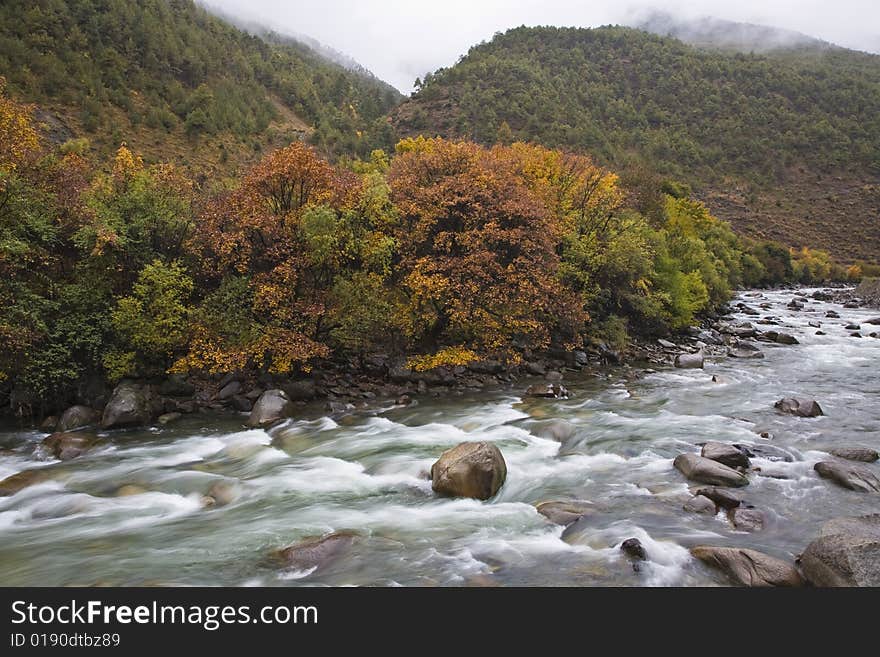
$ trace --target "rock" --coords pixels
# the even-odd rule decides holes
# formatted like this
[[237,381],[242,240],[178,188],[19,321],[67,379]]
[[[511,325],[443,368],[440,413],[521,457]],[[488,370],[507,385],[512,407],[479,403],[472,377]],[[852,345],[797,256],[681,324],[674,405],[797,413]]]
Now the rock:
[[647,560],[647,554],[645,549],[638,538],[631,538],[622,542],[620,546],[620,550],[631,559],[642,561]]
[[231,400],[231,404],[234,409],[240,412],[250,412],[253,408],[253,403],[246,397],[242,395],[234,395]]
[[115,495],[117,497],[126,497],[138,495],[148,492],[147,489],[137,485],[128,484],[122,486],[116,490]]
[[821,322],[815,321],[809,321],[807,325],[813,328],[821,328],[822,325]]
[[324,567],[336,560],[352,547],[358,538],[357,534],[350,532],[336,532],[320,537],[310,537],[278,551],[277,555],[286,566],[305,571]]
[[829,453],[839,458],[847,460],[871,463],[880,459],[880,454],[873,449],[857,447],[840,447],[829,450]]
[[674,364],[677,368],[687,369],[704,368],[704,357],[702,352],[694,354],[680,354],[676,356]]
[[840,315],[835,311],[830,311],[826,312],[825,317],[828,318],[839,319]]
[[862,338],[863,336],[858,332],[852,332],[849,337],[856,338]]
[[553,440],[560,442],[565,442],[574,436],[576,432],[576,426],[564,420],[547,420],[535,424],[529,427],[530,433],[536,436]]
[[156,412],[158,401],[154,394],[152,386],[131,381],[122,381],[116,386],[104,411],[100,426],[105,429],[128,426],[144,425],[149,424]]
[[774,403],[775,408],[784,413],[806,418],[811,418],[824,415],[823,411],[816,401],[802,398],[785,398]]
[[212,506],[225,506],[234,502],[241,496],[241,488],[237,483],[229,481],[220,481],[213,484],[209,489],[206,495],[213,500]]
[[530,398],[534,398],[563,399],[568,397],[568,392],[566,388],[559,383],[543,383],[530,385],[523,396]]
[[679,347],[674,343],[664,339],[658,339],[657,341],[660,346],[669,349],[676,349]]
[[489,499],[497,493],[506,479],[507,470],[505,461],[498,447],[492,443],[484,442],[464,442],[442,453],[438,461],[431,466],[432,489],[439,494],[456,497],[466,497],[484,500]]
[[788,334],[782,333],[778,333],[775,337],[774,341],[779,344],[792,345],[796,345],[800,342],[793,336]]
[[41,448],[59,460],[66,461],[80,456],[90,449],[98,440],[96,435],[82,432],[70,433],[66,433],[58,432],[50,435],[41,442]]
[[545,517],[550,521],[555,524],[563,526],[567,526],[575,522],[592,511],[593,507],[589,502],[575,501],[549,501],[540,503],[536,507],[537,512]]
[[821,461],[814,466],[814,470],[823,478],[831,480],[847,489],[863,492],[880,492],[880,482],[870,469],[862,465],[833,461]]
[[160,384],[158,392],[161,396],[180,397],[191,397],[195,392],[195,386],[187,381],[180,375],[172,375]]
[[558,371],[548,371],[545,377],[546,381],[552,383],[557,383],[557,384],[561,383],[564,377],[562,372]]
[[828,335],[823,331],[819,330],[815,332],[815,335],[820,336]]
[[693,493],[697,496],[706,497],[719,507],[728,510],[737,508],[742,504],[742,500],[731,492],[723,488],[710,487],[706,488],[699,488]]
[[702,330],[695,336],[698,340],[711,345],[720,345],[724,344],[724,339],[717,330],[709,328],[711,329]]
[[97,422],[100,418],[100,413],[88,407],[81,405],[75,405],[64,411],[57,423],[56,431],[61,432],[65,432],[91,425]]
[[749,508],[741,505],[728,511],[728,518],[735,529],[748,532],[759,531],[763,529],[765,520],[764,513],[757,509]]
[[710,441],[704,445],[701,452],[701,456],[723,464],[733,468],[741,467],[748,468],[750,464],[748,457],[740,450],[734,446],[714,441]]
[[[796,460],[795,455],[781,448],[769,445],[743,444],[733,444],[736,448],[742,451],[750,458],[758,457],[777,462],[792,462]],[[762,432],[761,436],[765,438],[770,438],[769,434]]]
[[54,431],[58,423],[59,419],[57,416],[51,415],[47,417],[42,422],[39,426],[40,431],[50,432],[50,433]]
[[861,327],[857,324],[851,323],[844,327],[846,331],[847,330],[854,331],[859,331]]
[[696,495],[689,500],[683,506],[684,510],[695,513],[714,515],[717,513],[717,508],[715,502],[708,498],[702,495]]
[[295,409],[291,401],[285,392],[274,388],[263,393],[254,405],[248,420],[248,425],[252,427],[268,427],[291,416]]
[[527,362],[525,365],[525,369],[528,374],[536,376],[545,376],[546,372],[546,368],[544,364],[540,362]]
[[878,318],[874,318],[866,320],[865,323],[871,325],[880,325],[880,317],[876,317]]
[[309,401],[317,398],[317,389],[314,380],[305,379],[303,380],[289,382],[283,385],[282,389],[290,401]]
[[161,415],[157,418],[157,422],[162,425],[166,425],[170,423],[174,422],[182,417],[182,414],[179,412],[172,412]]
[[5,496],[10,496],[27,487],[47,481],[51,478],[48,472],[43,468],[24,470],[24,471],[11,475],[0,481],[0,497]]
[[220,389],[217,395],[217,400],[227,400],[240,393],[242,389],[242,384],[236,380],[232,380]]
[[859,517],[833,519],[823,525],[817,538],[808,545],[798,562],[806,579],[815,586],[826,587],[880,587],[880,513]]
[[715,461],[692,454],[681,454],[674,459],[673,465],[688,479],[712,485],[741,487],[748,485],[748,479],[741,473],[729,467]]
[[483,374],[488,374],[492,375],[504,372],[504,366],[500,361],[494,360],[486,360],[482,361],[475,361],[468,363],[467,368],[474,373]]
[[803,580],[793,565],[765,554],[750,549],[707,546],[698,546],[691,549],[691,554],[707,565],[723,572],[735,583],[749,587],[795,587],[804,585]]
[[738,342],[727,349],[727,355],[730,357],[742,359],[759,359],[764,358],[764,355],[757,346],[747,342]]

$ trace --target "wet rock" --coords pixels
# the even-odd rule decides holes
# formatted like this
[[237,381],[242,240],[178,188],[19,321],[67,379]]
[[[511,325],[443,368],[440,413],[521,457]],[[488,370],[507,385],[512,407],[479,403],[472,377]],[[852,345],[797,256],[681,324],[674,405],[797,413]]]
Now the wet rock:
[[242,395],[236,395],[232,397],[231,402],[232,407],[237,411],[242,412],[248,412],[252,411],[253,407],[253,402],[246,397]]
[[709,498],[702,495],[696,495],[689,500],[683,506],[684,510],[695,513],[702,514],[715,515],[717,512],[716,504]]
[[698,340],[710,345],[724,345],[724,340],[720,333],[716,330],[711,328],[710,329],[702,330],[695,336]]
[[742,503],[742,499],[731,492],[723,488],[709,487],[696,489],[694,495],[707,498],[719,507],[728,510],[738,508]]
[[748,457],[740,450],[735,446],[713,441],[709,441],[704,445],[701,452],[701,456],[723,464],[732,468],[742,467],[747,469],[750,464]]
[[817,401],[803,398],[785,398],[778,401],[773,405],[776,409],[784,413],[806,418],[811,418],[825,415]]
[[120,487],[116,490],[115,495],[117,497],[127,497],[139,495],[148,492],[144,487],[138,485],[128,484]]
[[432,490],[442,495],[457,497],[466,497],[486,500],[495,495],[504,483],[507,472],[505,460],[497,446],[488,442],[464,442],[442,453],[438,461],[431,466]]
[[70,460],[82,455],[90,449],[99,441],[96,435],[82,432],[68,433],[63,433],[59,432],[50,435],[41,442],[41,449],[58,459],[64,461]]
[[64,411],[57,423],[56,431],[61,432],[67,432],[94,424],[100,420],[100,413],[86,406],[80,405],[75,405]]
[[855,331],[859,331],[861,327],[857,324],[852,323],[845,326],[845,330]]
[[849,337],[856,338],[862,338],[863,336],[858,332],[853,332],[855,333],[851,333]]
[[743,342],[739,341],[727,349],[727,356],[740,359],[759,359],[764,358],[764,355],[757,346],[747,342]]
[[689,369],[704,368],[704,355],[701,353],[696,353],[694,354],[679,354],[675,359],[675,367],[685,369]]
[[855,447],[840,447],[829,450],[829,453],[839,458],[847,460],[871,463],[880,459],[880,454],[875,450],[867,448]]
[[828,335],[823,331],[819,330],[815,332],[815,335],[819,336],[823,336]]
[[236,380],[232,380],[220,389],[217,395],[217,399],[222,401],[227,400],[238,394],[242,391],[242,384]]
[[122,381],[115,388],[102,416],[101,426],[105,429],[149,424],[152,418],[156,415],[159,401],[155,395],[153,387],[147,384],[141,384],[131,381]]
[[815,321],[809,321],[807,325],[813,328],[821,328],[822,324],[821,322]]
[[241,488],[236,482],[226,481],[220,481],[213,484],[209,489],[206,496],[212,499],[212,506],[225,506],[234,502],[241,496]]
[[691,480],[712,485],[741,487],[748,485],[748,479],[741,473],[729,467],[715,461],[693,454],[681,454],[674,459],[673,466],[687,478]]
[[840,317],[839,313],[836,313],[838,312],[831,310],[833,311],[827,311],[825,315],[826,319],[827,318],[839,319]]
[[43,422],[39,426],[39,430],[47,432],[53,432],[58,424],[59,418],[53,415],[50,415],[43,420]]
[[741,506],[728,510],[727,517],[736,530],[751,532],[760,531],[764,528],[765,520],[764,513],[757,509]]
[[50,474],[43,468],[27,470],[12,475],[0,481],[0,497],[5,496],[10,496],[27,487],[47,481],[51,479]]
[[285,392],[274,388],[263,393],[254,405],[248,420],[248,425],[252,427],[268,427],[289,417],[294,413],[295,408]]
[[536,507],[537,512],[545,517],[552,523],[563,526],[568,526],[593,511],[593,507],[589,502],[577,501],[549,501],[540,503]]
[[528,374],[536,376],[544,376],[546,373],[546,368],[544,364],[540,362],[529,362],[525,364],[525,369]]
[[157,418],[157,422],[162,425],[166,425],[170,423],[174,422],[182,417],[182,414],[179,412],[172,412],[161,415]]
[[[758,457],[775,462],[792,462],[796,460],[795,455],[781,448],[769,445],[741,444],[733,444],[736,448],[742,451],[750,458]],[[765,438],[771,438],[768,432],[762,432],[761,436]]]
[[321,537],[310,537],[278,551],[277,556],[285,566],[301,570],[319,569],[328,565],[340,557],[352,547],[358,539],[358,535],[352,532],[335,532]]
[[287,396],[290,401],[311,401],[317,397],[317,388],[315,382],[309,379],[293,381],[287,383],[282,386],[282,390]]
[[880,587],[880,513],[859,517],[833,519],[823,525],[817,538],[808,545],[798,562],[806,579],[815,586],[826,587]]
[[691,549],[691,554],[707,565],[724,573],[735,583],[749,587],[795,587],[804,585],[803,580],[793,565],[760,552],[743,548],[732,548],[708,546],[698,546]]
[[792,345],[796,345],[800,342],[793,336],[789,334],[783,333],[779,333],[775,336],[774,341],[779,344]]
[[871,470],[864,466],[851,463],[832,461],[821,461],[814,466],[814,470],[823,478],[828,479],[848,489],[861,492],[880,492],[880,481]]
[[560,442],[565,442],[574,436],[576,432],[576,426],[564,420],[547,420],[536,423],[528,428],[530,433],[536,436],[553,440]]
[[875,318],[869,319],[865,321],[866,324],[875,325],[880,325],[880,317]]
[[532,384],[526,391],[524,396],[528,398],[537,398],[560,399],[568,398],[568,390],[560,383],[549,383]]
[[622,542],[619,549],[628,557],[631,559],[641,561],[647,560],[647,554],[645,549],[638,538],[631,538]]

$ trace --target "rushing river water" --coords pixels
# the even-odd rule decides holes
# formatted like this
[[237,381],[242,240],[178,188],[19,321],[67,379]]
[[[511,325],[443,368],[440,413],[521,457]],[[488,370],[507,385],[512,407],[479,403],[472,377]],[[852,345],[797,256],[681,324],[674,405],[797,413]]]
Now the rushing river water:
[[[49,479],[0,500],[0,585],[573,585],[724,585],[725,579],[690,557],[687,548],[699,544],[746,546],[789,560],[803,549],[829,517],[877,512],[878,495],[848,491],[818,477],[812,468],[834,446],[880,447],[880,339],[850,337],[844,326],[878,314],[810,300],[804,312],[787,309],[792,292],[771,292],[744,298],[751,305],[769,302],[780,326],[761,327],[795,334],[801,345],[760,344],[765,360],[708,359],[705,370],[664,369],[642,374],[638,369],[613,368],[596,375],[566,373],[570,400],[522,400],[518,393],[527,386],[421,399],[417,405],[334,419],[322,417],[319,408],[270,432],[242,429],[243,417],[188,416],[167,428],[109,433],[107,442],[84,456],[64,463],[35,460],[32,447],[46,435],[32,430],[0,433],[0,479],[28,468],[44,467]],[[673,458],[707,440],[779,447],[792,461],[754,458],[749,486],[737,492],[766,515],[766,528],[753,534],[734,530],[727,519],[685,512],[689,484],[672,466]],[[497,497],[488,502],[437,498],[424,474],[442,451],[464,440],[494,441],[508,463],[508,478]],[[337,560],[314,572],[284,571],[265,556],[297,540],[338,530],[354,530],[362,537]],[[566,531],[537,513],[534,504],[549,500],[589,500],[594,511]],[[780,397],[797,395],[818,399],[827,416],[808,420],[779,414],[772,406]],[[640,538],[650,560],[636,573],[618,548],[629,537]],[[236,498],[226,505],[203,509],[202,495],[221,479]],[[559,419],[564,441],[541,437]],[[817,336],[808,321],[821,321],[827,335]],[[841,319],[824,318],[830,308],[839,311]],[[737,315],[737,322],[761,319]]]

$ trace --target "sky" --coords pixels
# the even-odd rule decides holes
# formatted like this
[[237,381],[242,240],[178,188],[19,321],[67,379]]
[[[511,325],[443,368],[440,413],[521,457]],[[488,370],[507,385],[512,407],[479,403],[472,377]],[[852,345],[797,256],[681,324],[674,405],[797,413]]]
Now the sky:
[[406,93],[411,91],[415,79],[438,68],[452,65],[473,45],[492,38],[493,33],[522,25],[544,25],[589,27],[608,24],[626,24],[645,11],[660,10],[684,18],[711,17],[773,26],[798,31],[849,48],[880,53],[880,0],[737,0],[652,0],[484,0],[265,0],[205,0],[204,4],[215,6],[226,12],[265,24],[278,32],[307,35],[351,57],[379,77]]

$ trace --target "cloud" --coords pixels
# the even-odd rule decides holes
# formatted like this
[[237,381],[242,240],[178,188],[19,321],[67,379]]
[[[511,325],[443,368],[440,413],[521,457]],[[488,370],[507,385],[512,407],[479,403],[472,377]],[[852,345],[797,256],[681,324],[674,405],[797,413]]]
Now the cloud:
[[260,22],[282,33],[304,34],[350,56],[381,78],[405,92],[410,92],[415,78],[443,66],[450,66],[473,45],[492,38],[493,33],[521,25],[593,26],[630,22],[640,11],[659,10],[684,18],[712,17],[773,26],[798,31],[846,47],[880,53],[880,4],[875,0],[839,0],[831,4],[825,0],[739,0],[736,4],[725,0],[676,0],[669,2],[638,0],[616,3],[575,0],[557,0],[552,3],[535,0],[324,0],[318,3],[304,0],[206,0],[208,4],[235,15]]

